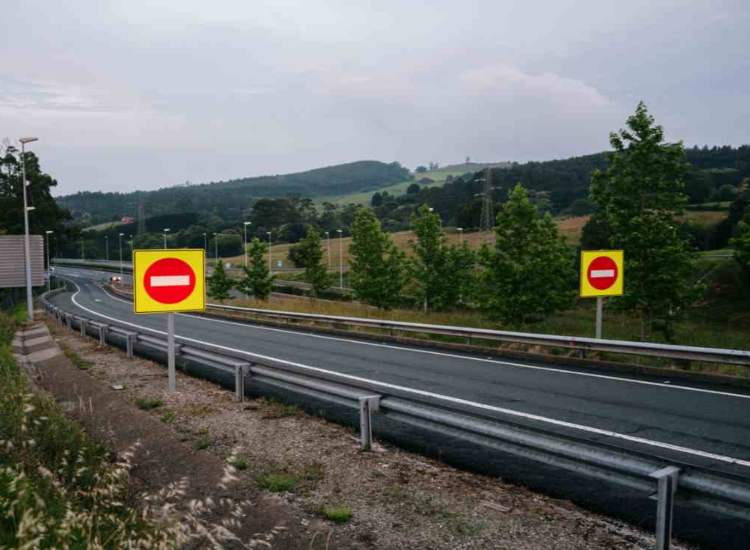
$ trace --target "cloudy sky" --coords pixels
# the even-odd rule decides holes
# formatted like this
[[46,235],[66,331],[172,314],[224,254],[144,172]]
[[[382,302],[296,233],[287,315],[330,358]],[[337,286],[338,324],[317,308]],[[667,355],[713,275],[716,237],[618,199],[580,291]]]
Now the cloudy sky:
[[689,144],[738,144],[750,142],[750,5],[749,0],[591,0],[460,0],[25,0],[4,7],[0,29],[0,138],[36,134],[44,168],[59,180],[58,195],[83,190],[132,190],[299,170],[362,159],[397,160],[409,167],[433,161],[443,164],[461,162],[467,155],[478,161],[549,159],[599,151],[607,147],[608,132],[618,128],[642,98],[671,137]]

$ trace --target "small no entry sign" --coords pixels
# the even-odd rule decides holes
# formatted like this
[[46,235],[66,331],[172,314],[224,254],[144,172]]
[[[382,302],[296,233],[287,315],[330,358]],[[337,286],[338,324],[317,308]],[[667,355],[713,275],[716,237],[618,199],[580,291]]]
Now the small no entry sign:
[[621,295],[623,291],[623,250],[609,250],[607,251],[582,251],[581,258],[580,293],[581,297],[612,296]]
[[188,311],[201,311],[205,309],[205,296],[204,251],[200,249],[193,250],[177,249],[168,250],[134,250],[134,309],[136,313],[158,313]]

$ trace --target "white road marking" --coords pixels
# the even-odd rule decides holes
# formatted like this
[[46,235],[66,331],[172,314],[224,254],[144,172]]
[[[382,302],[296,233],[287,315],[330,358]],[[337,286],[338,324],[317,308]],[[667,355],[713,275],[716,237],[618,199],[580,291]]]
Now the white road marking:
[[591,278],[603,278],[607,277],[607,278],[615,276],[615,269],[603,269],[599,270],[591,270]]
[[[426,354],[492,364],[506,365],[511,367],[544,371],[576,376],[581,376],[656,387],[666,389],[673,389],[746,399],[750,399],[750,394],[740,394],[731,392],[686,386],[678,384],[673,384],[669,381],[658,382],[600,374],[583,372],[552,367],[546,367],[493,359],[415,348],[345,338],[277,328],[219,319],[191,314],[178,313],[179,316],[189,317],[197,320],[214,322],[261,330],[314,338],[344,342],[367,346],[391,349],[416,353]],[[133,303],[113,295],[102,289],[105,295],[114,300],[130,305]]]
[[175,276],[150,276],[150,285],[153,287],[182,286],[189,286],[190,282],[190,277],[187,275],[179,275]]
[[[600,435],[645,445],[746,467],[750,467],[750,461],[672,444],[643,438],[555,419],[538,415],[466,400],[463,399],[387,383],[319,368],[304,364],[264,355],[177,335],[180,340],[201,344],[206,344],[215,348],[242,354],[252,358],[269,360],[307,370],[336,376],[350,380],[377,385],[383,388],[387,388],[414,393],[418,395],[440,399],[453,403],[472,406],[490,411],[553,425],[577,430],[591,434]],[[71,301],[79,308],[100,317],[162,335],[167,335],[165,331],[153,329],[111,317],[94,311],[83,306],[75,298],[80,292],[80,288],[76,284],[77,290],[71,297]]]

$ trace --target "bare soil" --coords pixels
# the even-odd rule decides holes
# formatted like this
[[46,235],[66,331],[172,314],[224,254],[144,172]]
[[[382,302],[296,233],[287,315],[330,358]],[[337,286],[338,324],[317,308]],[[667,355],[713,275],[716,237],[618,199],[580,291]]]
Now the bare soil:
[[[654,548],[654,536],[621,522],[585,511],[566,501],[556,500],[490,477],[465,472],[392,446],[377,444],[373,452],[360,452],[356,435],[351,429],[305,414],[294,407],[263,399],[235,403],[232,393],[210,382],[177,373],[178,393],[168,394],[165,368],[143,359],[128,360],[120,350],[98,347],[97,343],[51,325],[55,338],[68,350],[83,360],[85,375],[100,382],[99,388],[129,404],[129,412],[108,420],[112,431],[109,437],[119,449],[125,441],[139,439],[155,461],[142,467],[145,483],[152,484],[188,471],[197,484],[196,490],[210,493],[218,464],[232,462],[238,490],[256,502],[257,531],[268,531],[274,525],[284,525],[285,531],[270,544],[275,548],[482,549],[572,549]],[[179,460],[184,463],[182,472],[172,472],[158,459],[176,452],[169,440],[178,440],[187,452],[180,452]],[[331,507],[340,507],[352,517],[340,524],[325,518]],[[110,390],[115,384],[125,386],[121,391]],[[150,401],[152,408],[146,412],[141,409]],[[149,423],[138,420],[147,415]]]

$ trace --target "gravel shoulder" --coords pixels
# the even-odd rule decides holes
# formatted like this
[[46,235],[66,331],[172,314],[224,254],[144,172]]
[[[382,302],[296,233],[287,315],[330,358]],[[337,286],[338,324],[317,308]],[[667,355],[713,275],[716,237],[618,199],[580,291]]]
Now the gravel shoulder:
[[[131,360],[115,348],[100,348],[94,340],[82,338],[50,323],[53,335],[83,372],[100,383],[100,387],[129,403],[134,416],[143,413],[191,451],[180,455],[180,461],[199,463],[209,457],[215,462],[234,465],[229,469],[244,492],[254,496],[258,513],[272,506],[286,532],[270,543],[274,548],[483,549],[572,549],[654,548],[653,535],[613,519],[582,510],[569,502],[553,499],[491,477],[465,472],[389,445],[376,444],[372,452],[360,452],[357,435],[351,429],[306,414],[295,407],[261,398],[236,404],[232,393],[210,382],[177,373],[178,393],[168,394],[165,368],[153,362],[137,358]],[[137,422],[125,418],[111,426],[113,432],[127,431],[131,440],[138,435]],[[161,457],[158,438],[143,432],[141,446],[153,446],[152,455]],[[269,520],[258,524],[268,531],[273,523]],[[211,484],[197,480],[206,492]],[[689,548],[675,543],[672,548]]]

